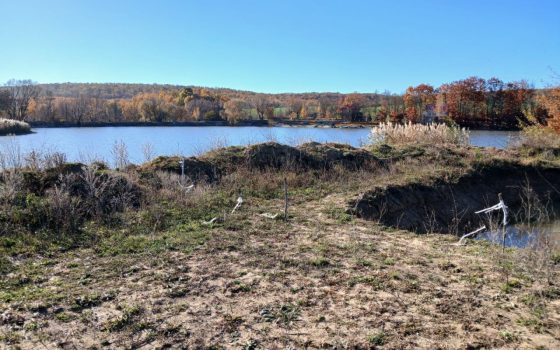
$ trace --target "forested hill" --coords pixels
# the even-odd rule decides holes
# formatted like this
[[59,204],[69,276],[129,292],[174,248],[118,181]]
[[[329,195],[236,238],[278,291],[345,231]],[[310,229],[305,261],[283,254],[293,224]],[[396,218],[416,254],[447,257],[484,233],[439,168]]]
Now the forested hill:
[[397,122],[421,122],[437,120],[451,122],[472,128],[513,129],[532,123],[547,123],[547,118],[553,114],[546,102],[556,89],[546,90],[536,89],[524,81],[504,82],[496,78],[486,80],[475,76],[436,87],[426,84],[408,87],[404,94],[378,93],[355,93],[345,94],[333,92],[287,93],[269,94],[223,88],[210,88],[190,86],[151,84],[97,83],[75,83],[35,84],[30,81],[11,81],[0,87],[0,114],[10,119],[22,120],[34,123],[55,125],[60,124],[82,125],[120,123],[143,123],[210,121],[226,121],[232,124],[247,120],[274,121],[297,120],[305,123],[317,120],[376,123],[388,121]]
[[41,95],[45,96],[49,94],[60,97],[75,97],[80,96],[105,99],[129,99],[141,93],[159,93],[160,91],[175,90],[183,88],[185,86],[162,84],[141,84],[119,83],[73,83],[67,82],[65,83],[37,84],[41,89]]
[[[49,94],[56,97],[75,97],[80,96],[105,99],[128,99],[142,93],[153,93],[179,91],[186,88],[190,88],[194,90],[199,90],[203,89],[217,95],[223,95],[231,97],[253,96],[260,95],[272,95],[278,98],[283,98],[298,97],[305,100],[309,100],[321,98],[337,99],[345,94],[334,92],[279,93],[271,94],[217,87],[205,87],[190,85],[151,84],[111,83],[75,83],[67,82],[62,83],[37,84],[41,89],[40,96],[45,96]],[[361,93],[364,97],[374,98],[383,94],[375,93]]]

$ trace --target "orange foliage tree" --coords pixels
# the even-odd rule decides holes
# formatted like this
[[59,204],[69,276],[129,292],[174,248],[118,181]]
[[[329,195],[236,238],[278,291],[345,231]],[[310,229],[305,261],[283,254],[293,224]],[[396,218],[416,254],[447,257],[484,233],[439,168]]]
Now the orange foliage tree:
[[346,95],[339,101],[338,112],[344,120],[355,121],[363,121],[363,116],[361,110],[364,106],[365,102],[365,98],[362,94],[354,93]]
[[408,119],[413,122],[417,122],[421,121],[422,116],[429,106],[434,106],[436,99],[436,95],[433,86],[426,84],[421,84],[415,87],[410,86],[407,89],[404,96],[404,100],[406,111],[406,115]]
[[539,97],[539,101],[546,110],[549,117],[548,124],[551,128],[560,133],[560,86],[555,86],[557,87],[552,87],[544,91]]

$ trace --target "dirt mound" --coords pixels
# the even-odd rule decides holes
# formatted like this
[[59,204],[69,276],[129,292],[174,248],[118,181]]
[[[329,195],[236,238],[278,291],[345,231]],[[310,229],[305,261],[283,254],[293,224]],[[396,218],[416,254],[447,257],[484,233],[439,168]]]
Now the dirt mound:
[[[329,169],[336,165],[341,165],[350,169],[355,169],[378,164],[379,160],[371,152],[346,145],[334,144],[307,143],[299,147],[294,147],[271,142],[242,147],[238,146],[223,148],[209,152],[199,157],[193,157],[185,158],[185,175],[196,180],[205,179],[211,181],[217,180],[220,176],[234,171],[241,166],[246,166],[252,169],[264,169],[268,168],[277,169]],[[175,156],[171,157],[161,156],[139,167],[141,171],[163,171],[181,174],[180,162],[183,158]]]
[[152,172],[159,171],[170,172],[178,174],[181,174],[181,161],[184,161],[184,171],[186,176],[194,180],[213,180],[217,178],[215,166],[209,161],[194,157],[184,158],[177,156],[160,156],[141,166],[139,170],[143,172]]
[[533,197],[554,207],[560,206],[560,169],[535,166],[527,166],[515,163],[502,163],[478,169],[454,181],[439,180],[430,185],[416,183],[385,188],[378,188],[365,193],[349,203],[350,210],[360,217],[372,220],[379,220],[382,224],[393,227],[402,228],[421,233],[431,232],[452,233],[462,233],[466,230],[480,226],[481,217],[473,212],[498,203],[498,193],[502,193],[505,202],[510,209],[512,221],[524,218],[523,201],[527,199],[526,190],[531,189]]
[[244,152],[247,162],[250,167],[259,169],[270,168],[276,169],[285,168],[316,168],[315,160],[304,152],[297,148],[272,142],[271,142],[248,146]]
[[301,145],[299,149],[303,152],[314,158],[317,165],[328,168],[338,164],[350,169],[357,169],[372,164],[377,164],[379,161],[372,153],[365,150],[352,147],[348,145],[331,143],[322,144],[320,143],[312,142]]

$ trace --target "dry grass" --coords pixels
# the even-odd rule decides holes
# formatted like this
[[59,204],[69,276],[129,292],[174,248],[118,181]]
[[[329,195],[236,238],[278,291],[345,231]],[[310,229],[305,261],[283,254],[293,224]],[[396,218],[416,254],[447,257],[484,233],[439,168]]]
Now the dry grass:
[[31,128],[29,124],[25,122],[9,119],[0,118],[0,135],[15,135],[29,133],[31,132]]
[[560,148],[560,134],[556,131],[550,127],[536,126],[532,126],[524,129],[521,134],[521,138],[519,142],[516,146],[526,147],[536,149],[543,149]]
[[397,124],[387,122],[374,127],[371,132],[370,138],[375,143],[382,142],[390,144],[409,144],[416,143],[420,144],[441,145],[451,144],[456,145],[468,145],[469,141],[469,131],[464,128],[449,126],[442,124],[432,124],[426,125],[409,123],[403,124]]

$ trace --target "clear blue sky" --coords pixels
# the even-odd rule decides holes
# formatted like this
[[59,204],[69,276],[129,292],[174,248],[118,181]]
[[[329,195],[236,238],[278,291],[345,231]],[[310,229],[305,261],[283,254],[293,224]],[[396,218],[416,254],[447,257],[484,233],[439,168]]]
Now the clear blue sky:
[[465,1],[435,1],[275,0],[202,0],[196,1],[144,0],[0,0],[0,83],[12,78],[29,78],[39,82],[113,82],[162,83],[224,87],[264,92],[311,91],[369,92],[387,90],[400,93],[408,86],[425,82],[435,85],[475,75],[487,78],[496,76],[504,80],[526,79],[538,86],[550,79],[550,67],[560,71],[560,1],[514,1],[471,0]]

